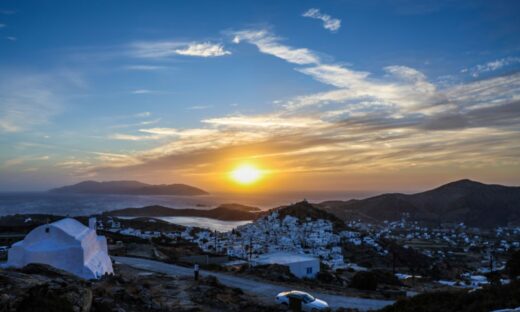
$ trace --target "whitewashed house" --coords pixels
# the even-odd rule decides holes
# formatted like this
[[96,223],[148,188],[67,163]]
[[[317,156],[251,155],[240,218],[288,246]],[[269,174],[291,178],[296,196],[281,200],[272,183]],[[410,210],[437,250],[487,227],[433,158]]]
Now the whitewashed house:
[[301,254],[278,252],[274,253],[270,253],[261,255],[259,257],[252,259],[253,265],[259,265],[276,264],[280,265],[287,266],[292,274],[299,278],[314,278],[320,270],[320,261],[318,258]]
[[113,274],[112,262],[108,254],[106,238],[103,236],[98,236],[96,232],[96,221],[94,217],[89,220],[89,227],[85,226],[76,220],[71,218],[66,218],[56,222],[40,226],[31,231],[25,238],[25,239],[14,244],[8,251],[8,266],[17,267],[22,267],[31,263],[36,263],[47,264],[71,273],[85,279],[98,279],[106,273]]

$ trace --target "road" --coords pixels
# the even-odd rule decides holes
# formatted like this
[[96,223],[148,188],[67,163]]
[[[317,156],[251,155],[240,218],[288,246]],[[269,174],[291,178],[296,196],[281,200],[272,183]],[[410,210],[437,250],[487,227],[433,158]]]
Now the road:
[[[289,288],[279,285],[224,273],[201,270],[200,275],[215,275],[221,283],[227,286],[240,288],[246,293],[254,294],[260,299],[269,304],[274,303],[274,298],[279,292],[290,290]],[[362,311],[371,310],[376,310],[393,303],[394,301],[373,299],[368,299],[335,295],[313,291],[309,291],[312,295],[329,303],[331,308],[337,308],[341,307],[348,308],[355,308]],[[113,257],[117,262],[131,266],[139,269],[171,275],[178,276],[193,276],[193,270],[189,268],[146,259],[125,257]],[[297,289],[301,291],[306,289]]]

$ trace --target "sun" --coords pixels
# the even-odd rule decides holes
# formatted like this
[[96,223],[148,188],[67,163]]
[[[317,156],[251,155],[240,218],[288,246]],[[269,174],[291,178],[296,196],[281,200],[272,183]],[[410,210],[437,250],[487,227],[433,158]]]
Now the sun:
[[256,167],[248,164],[244,164],[237,167],[230,172],[231,179],[240,184],[247,185],[252,184],[258,181],[262,176],[262,171]]

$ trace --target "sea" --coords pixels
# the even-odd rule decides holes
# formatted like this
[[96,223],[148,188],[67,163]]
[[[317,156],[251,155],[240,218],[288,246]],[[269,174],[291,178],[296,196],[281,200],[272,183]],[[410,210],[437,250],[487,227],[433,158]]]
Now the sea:
[[[219,193],[210,195],[198,196],[145,195],[117,195],[95,194],[62,194],[47,192],[5,192],[0,194],[0,216],[19,214],[49,214],[67,216],[85,216],[97,214],[108,211],[126,208],[137,208],[152,205],[159,205],[176,209],[186,208],[211,209],[225,203],[236,203],[258,207],[262,209],[268,209],[297,202],[304,199],[314,202],[320,202],[326,200],[345,200],[365,197],[372,194],[361,192],[299,192],[268,194],[239,194]],[[222,221],[213,219],[196,217],[161,217],[165,221],[186,226],[195,226],[220,231],[227,231],[240,225],[245,224],[249,221]]]

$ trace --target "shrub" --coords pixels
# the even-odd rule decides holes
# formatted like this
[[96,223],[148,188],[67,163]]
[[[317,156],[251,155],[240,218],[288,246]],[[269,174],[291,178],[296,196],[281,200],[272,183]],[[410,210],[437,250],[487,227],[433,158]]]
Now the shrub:
[[351,287],[362,290],[376,290],[377,288],[377,279],[376,275],[372,272],[357,272],[353,277],[350,284]]

